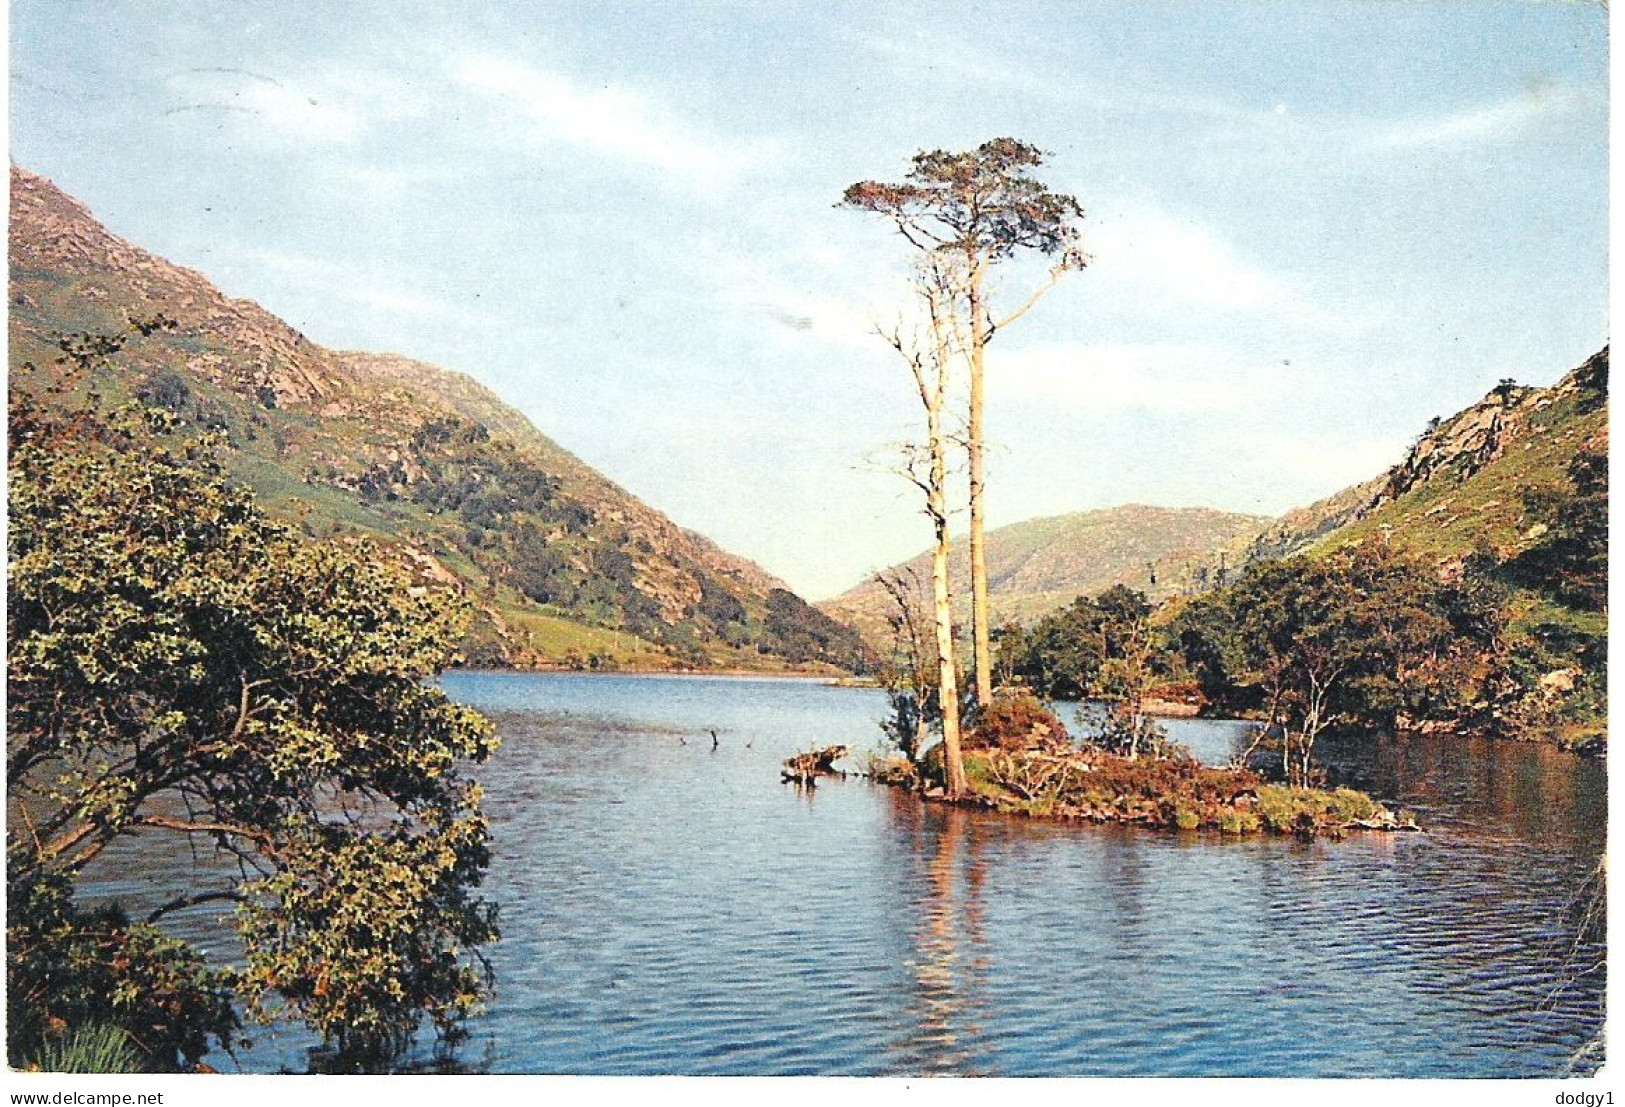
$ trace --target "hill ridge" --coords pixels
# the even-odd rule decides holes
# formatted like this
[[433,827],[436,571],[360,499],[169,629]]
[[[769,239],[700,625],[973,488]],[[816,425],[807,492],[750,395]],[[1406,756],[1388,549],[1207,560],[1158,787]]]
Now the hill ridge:
[[428,579],[455,585],[476,600],[480,615],[470,653],[483,664],[632,664],[648,667],[852,667],[863,662],[856,636],[806,605],[776,577],[651,507],[561,447],[490,389],[462,373],[396,354],[327,350],[254,301],[227,297],[200,272],[171,263],[112,233],[84,206],[43,177],[13,166],[11,178],[11,388],[52,404],[140,401],[169,408],[190,433],[211,430],[226,436],[228,470],[271,511],[314,534],[367,533],[403,550]]
[[[1570,457],[1600,433],[1606,440],[1606,397],[1609,349],[1607,345],[1548,387],[1519,385],[1507,379],[1449,418],[1430,420],[1401,460],[1373,478],[1283,515],[1248,547],[1247,559],[1284,556],[1343,544],[1384,529],[1424,548],[1449,549],[1458,555],[1479,540],[1501,545],[1506,555],[1528,539],[1517,537],[1524,514],[1523,492],[1541,483],[1559,481]],[[1450,491],[1493,477],[1502,491],[1479,498],[1481,518],[1449,536],[1445,533],[1466,517],[1450,513]],[[1542,441],[1555,429],[1557,443]]]
[[[1093,595],[1116,583],[1136,588],[1155,601],[1199,593],[1227,581],[1247,563],[1336,548],[1378,532],[1444,558],[1460,557],[1487,543],[1502,561],[1516,556],[1535,541],[1525,509],[1525,491],[1566,481],[1566,466],[1579,449],[1606,449],[1606,383],[1610,351],[1606,346],[1547,388],[1503,382],[1451,417],[1430,421],[1401,460],[1369,479],[1273,518],[1224,512],[1210,507],[1170,508],[1141,502],[1039,517],[993,529],[988,536],[994,622],[1029,621],[1082,595]],[[1146,559],[1093,552],[1113,569],[1047,577],[1037,569],[1053,545],[1071,544],[1084,559],[1101,540],[1089,528],[1116,519],[1150,530],[1202,518],[1225,521],[1225,533],[1207,533]],[[889,600],[872,578],[819,605],[826,612],[860,626],[875,644],[883,644]],[[952,573],[956,596],[962,601],[969,583],[965,549],[956,541]],[[881,571],[911,573],[926,580],[926,553]],[[1478,494],[1476,487],[1493,481],[1498,491]],[[1146,551],[1154,537],[1142,533],[1135,538]],[[1451,495],[1456,495],[1472,502],[1470,515]]]
[[[1030,620],[1070,601],[1077,594],[1098,591],[1120,582],[1155,594],[1170,593],[1180,585],[1167,577],[1171,567],[1198,561],[1226,541],[1255,534],[1269,519],[1206,507],[1173,507],[1136,503],[1034,518],[992,529],[988,534],[989,568],[994,623]],[[878,642],[890,600],[872,578],[819,605],[825,612],[858,626]],[[956,542],[949,569],[958,598],[964,599],[968,585],[968,552],[963,542]],[[882,572],[912,569],[923,576],[930,554],[923,553]]]

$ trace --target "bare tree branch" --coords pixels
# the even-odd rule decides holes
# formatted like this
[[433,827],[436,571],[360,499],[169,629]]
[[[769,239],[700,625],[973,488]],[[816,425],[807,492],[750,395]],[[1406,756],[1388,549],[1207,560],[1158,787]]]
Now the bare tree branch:
[[175,910],[217,901],[245,902],[246,898],[238,893],[230,891],[217,891],[213,892],[177,896],[150,912],[144,921],[149,925],[155,924],[165,915]]

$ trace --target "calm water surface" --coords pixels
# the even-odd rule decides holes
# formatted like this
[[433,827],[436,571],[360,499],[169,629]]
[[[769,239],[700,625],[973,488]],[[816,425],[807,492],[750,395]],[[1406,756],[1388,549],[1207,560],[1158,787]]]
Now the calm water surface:
[[[875,745],[884,701],[879,692],[781,680],[457,673],[445,677],[446,691],[495,719],[505,746],[482,770],[497,848],[486,892],[502,904],[496,997],[457,1060],[472,1070],[521,1073],[1469,1076],[1555,1076],[1599,1029],[1603,980],[1574,972],[1601,954],[1575,945],[1574,897],[1604,847],[1605,774],[1601,767],[1548,748],[1439,738],[1326,747],[1341,777],[1418,811],[1428,833],[1306,843],[1053,824],[933,807],[853,778],[802,791],[778,781],[782,758],[819,744]],[[1208,760],[1223,759],[1244,724],[1177,719],[1168,728]],[[304,1067],[302,1039],[280,1035],[243,1054],[245,1068]]]

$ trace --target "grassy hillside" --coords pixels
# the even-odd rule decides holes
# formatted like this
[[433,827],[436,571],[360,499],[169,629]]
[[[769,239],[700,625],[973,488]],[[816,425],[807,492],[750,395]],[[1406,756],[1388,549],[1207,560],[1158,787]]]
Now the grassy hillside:
[[1564,741],[1579,745],[1600,742],[1606,731],[1608,364],[1607,347],[1548,389],[1501,385],[1480,402],[1424,434],[1403,463],[1390,471],[1385,487],[1358,517],[1309,546],[1310,554],[1344,547],[1378,535],[1439,565],[1442,573],[1472,556],[1492,565],[1512,590],[1509,628],[1550,688],[1574,690],[1553,695],[1546,727]]
[[[1128,505],[1122,507],[1030,520],[988,532],[990,590],[994,622],[1029,621],[1067,603],[1079,594],[1094,594],[1114,584],[1124,584],[1158,597],[1184,590],[1221,547],[1254,536],[1270,520],[1200,508],[1181,509]],[[824,611],[877,637],[883,633],[890,602],[882,588],[871,580],[820,606]],[[962,605],[961,618],[968,617],[969,570],[967,549],[962,541],[955,549],[950,571],[956,598]],[[891,569],[929,581],[929,552]]]
[[851,669],[864,663],[855,633],[807,605],[765,571],[677,525],[576,459],[467,376],[401,358],[325,350],[252,302],[228,299],[199,274],[172,265],[110,234],[84,208],[41,178],[13,168],[11,180],[10,380],[12,392],[54,407],[111,406],[135,400],[168,411],[190,431],[223,436],[233,477],[252,488],[269,510],[314,535],[367,534],[402,550],[418,567],[422,580],[466,592],[478,609],[467,653],[484,664]]
[[[1493,698],[1493,714],[1509,732],[1581,746],[1599,745],[1606,734],[1608,352],[1606,347],[1549,389],[1503,382],[1476,404],[1426,427],[1403,460],[1380,477],[1283,517],[1250,544],[1248,560],[1261,561],[1300,553],[1315,559],[1373,542],[1415,557],[1441,581],[1484,580],[1503,592],[1506,627],[1494,646],[1504,685]],[[1165,622],[1180,618],[1179,604],[1158,613]]]
[[1487,550],[1503,561],[1515,558],[1540,538],[1546,526],[1531,514],[1530,493],[1560,487],[1568,481],[1568,468],[1581,450],[1607,451],[1606,375],[1609,354],[1605,349],[1550,389],[1512,387],[1493,391],[1483,400],[1422,435],[1404,462],[1394,468],[1359,515],[1311,544],[1332,549],[1381,533],[1412,550],[1442,559]]

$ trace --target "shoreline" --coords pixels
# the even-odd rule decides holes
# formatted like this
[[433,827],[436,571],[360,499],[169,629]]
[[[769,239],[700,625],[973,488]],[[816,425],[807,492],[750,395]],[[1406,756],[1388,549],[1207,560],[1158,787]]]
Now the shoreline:
[[451,674],[534,676],[574,676],[596,678],[629,677],[639,678],[720,679],[743,681],[777,681],[822,682],[832,686],[877,687],[869,685],[847,685],[842,682],[854,680],[850,675],[804,671],[772,671],[741,669],[687,669],[627,668],[589,670],[564,667],[500,668],[461,666],[444,670],[438,675],[442,677]]

